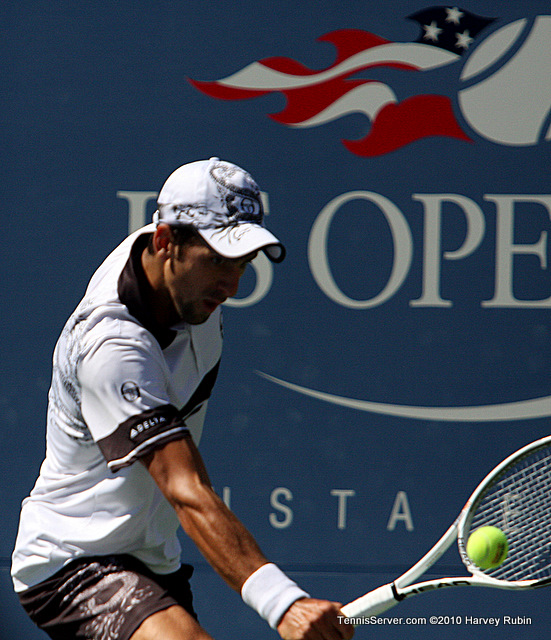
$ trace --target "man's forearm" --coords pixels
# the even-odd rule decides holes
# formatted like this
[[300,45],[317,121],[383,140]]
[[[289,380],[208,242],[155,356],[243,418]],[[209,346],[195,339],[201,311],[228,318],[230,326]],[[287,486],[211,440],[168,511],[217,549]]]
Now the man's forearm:
[[209,486],[204,486],[196,490],[194,504],[173,504],[181,524],[186,533],[194,542],[210,564],[232,588],[239,592],[246,579],[261,566],[268,562],[251,534]]
[[[340,609],[333,603],[313,600],[275,565],[268,562],[250,533],[211,488],[207,473],[200,455],[190,438],[170,442],[162,448],[144,457],[142,461],[163,493],[175,510],[183,528],[211,565],[233,589],[240,592],[245,602],[255,610],[283,637],[292,640],[303,640],[309,637],[352,638],[353,629],[334,625]],[[317,629],[325,629],[320,637]]]

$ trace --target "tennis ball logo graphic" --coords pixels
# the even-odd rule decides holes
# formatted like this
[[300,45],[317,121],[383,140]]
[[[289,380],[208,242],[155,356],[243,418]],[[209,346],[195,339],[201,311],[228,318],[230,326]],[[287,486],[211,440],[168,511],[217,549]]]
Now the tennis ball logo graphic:
[[535,145],[551,139],[551,15],[536,17],[532,24],[526,18],[509,24],[489,36],[470,55],[461,73],[462,88],[459,92],[459,105],[463,116],[470,127],[481,136],[496,143],[515,146]]
[[499,528],[492,526],[483,526],[472,533],[467,542],[466,550],[469,557],[480,569],[491,569],[499,566],[506,560],[508,553],[508,543],[506,535]]

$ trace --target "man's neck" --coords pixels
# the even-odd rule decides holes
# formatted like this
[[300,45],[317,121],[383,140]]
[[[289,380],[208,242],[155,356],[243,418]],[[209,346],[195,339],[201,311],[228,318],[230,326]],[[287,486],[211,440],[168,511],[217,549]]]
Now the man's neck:
[[147,247],[142,251],[141,261],[142,267],[146,277],[150,285],[149,295],[152,314],[159,325],[167,329],[171,328],[179,322],[179,318],[174,307],[164,280],[164,274],[165,262],[155,255],[150,253]]

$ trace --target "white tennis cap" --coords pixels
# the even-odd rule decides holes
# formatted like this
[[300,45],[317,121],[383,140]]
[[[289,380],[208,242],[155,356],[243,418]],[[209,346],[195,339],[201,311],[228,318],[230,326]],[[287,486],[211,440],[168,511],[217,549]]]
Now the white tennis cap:
[[192,225],[211,248],[225,258],[238,258],[262,249],[273,262],[281,262],[285,256],[285,249],[278,239],[265,228],[263,207],[258,186],[250,174],[233,164],[214,157],[206,161],[193,162],[179,167],[168,177],[159,194],[157,202],[158,208],[153,217],[153,221],[158,224],[163,222],[172,226]]

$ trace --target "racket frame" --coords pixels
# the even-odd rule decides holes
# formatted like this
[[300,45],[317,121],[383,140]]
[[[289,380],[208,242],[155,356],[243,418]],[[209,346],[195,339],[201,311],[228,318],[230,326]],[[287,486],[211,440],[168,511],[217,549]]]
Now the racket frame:
[[[382,586],[372,591],[342,607],[343,614],[348,618],[377,616],[389,609],[408,597],[429,591],[447,587],[471,586],[496,588],[508,590],[523,590],[543,587],[551,584],[551,578],[510,581],[501,580],[487,575],[472,562],[466,552],[466,540],[473,512],[489,487],[509,466],[518,462],[538,449],[545,447],[551,443],[551,436],[546,436],[527,445],[510,455],[494,468],[477,486],[454,522],[434,546],[412,567],[393,582]],[[456,539],[460,556],[467,569],[471,572],[471,576],[444,577],[412,584],[423,574],[448,550]]]

